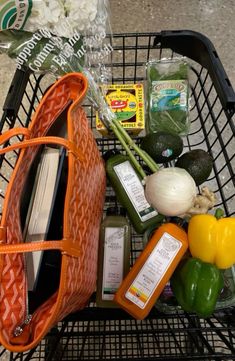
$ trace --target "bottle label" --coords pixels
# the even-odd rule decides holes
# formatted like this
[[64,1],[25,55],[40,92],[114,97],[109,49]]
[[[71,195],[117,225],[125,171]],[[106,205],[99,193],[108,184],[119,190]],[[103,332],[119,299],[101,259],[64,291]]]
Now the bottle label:
[[124,251],[125,231],[124,227],[107,227],[105,230],[104,253],[103,272],[102,295],[102,300],[113,300],[115,292],[116,292],[123,279],[124,261]]
[[120,181],[137,213],[141,221],[143,222],[156,216],[158,212],[154,208],[150,206],[145,197],[144,188],[140,180],[130,162],[131,161],[126,161],[122,163],[114,166],[114,170]]
[[165,80],[163,81],[152,81],[152,90],[150,102],[150,107],[152,112],[171,110],[182,110],[187,111],[187,95],[188,91],[187,82],[184,80]]
[[173,260],[179,251],[182,246],[181,242],[169,234],[165,232],[160,239],[136,277],[131,285],[125,294],[126,298],[136,304],[139,308],[144,309],[162,279],[169,268]]

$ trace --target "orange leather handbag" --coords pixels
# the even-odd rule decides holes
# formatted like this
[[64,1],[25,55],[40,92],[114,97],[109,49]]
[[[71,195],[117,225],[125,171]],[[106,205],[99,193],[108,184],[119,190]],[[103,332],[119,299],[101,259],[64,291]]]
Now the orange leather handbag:
[[[0,228],[0,343],[6,348],[14,352],[23,352],[36,346],[49,330],[53,326],[71,312],[84,308],[96,286],[98,242],[99,227],[102,215],[105,191],[105,172],[104,165],[81,103],[86,93],[87,87],[87,80],[81,73],[71,73],[61,78],[47,91],[36,111],[29,128],[16,128],[8,131],[0,136],[0,144],[6,144],[7,140],[17,135],[23,135],[23,140],[0,149],[0,154],[16,149],[20,149],[18,160],[11,176],[3,206],[3,211]],[[67,149],[68,165],[68,173],[63,215],[63,239],[24,243],[20,219],[20,201],[28,173],[42,144],[53,144]],[[32,315],[28,315],[27,306],[27,282],[25,268],[25,253],[40,250],[60,250],[62,257],[59,287],[57,292],[36,309]],[[67,111],[67,134],[64,138],[51,135],[50,131],[60,117],[62,113]]]

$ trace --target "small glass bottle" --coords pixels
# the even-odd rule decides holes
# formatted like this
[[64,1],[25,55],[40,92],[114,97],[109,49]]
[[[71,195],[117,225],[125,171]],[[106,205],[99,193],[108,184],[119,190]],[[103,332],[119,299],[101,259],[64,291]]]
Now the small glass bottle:
[[115,191],[118,200],[126,209],[131,222],[136,232],[142,234],[149,226],[156,225],[162,220],[163,216],[158,214],[156,210],[152,207],[150,205],[145,198],[144,189],[140,179],[130,161],[129,157],[121,154],[109,154],[106,157],[106,171],[110,182]]
[[127,312],[137,319],[144,319],[148,314],[168,282],[178,264],[188,248],[188,242],[187,233],[179,226],[172,223],[167,223],[162,225],[157,229],[129,272],[123,281],[115,295],[114,301]]
[[122,208],[111,207],[107,209],[106,216],[101,224],[100,231],[98,266],[98,276],[96,298],[96,303],[98,307],[119,307],[113,301],[114,295],[125,276],[129,272],[130,266],[130,242],[131,238],[130,225],[128,220],[125,216],[125,209]]

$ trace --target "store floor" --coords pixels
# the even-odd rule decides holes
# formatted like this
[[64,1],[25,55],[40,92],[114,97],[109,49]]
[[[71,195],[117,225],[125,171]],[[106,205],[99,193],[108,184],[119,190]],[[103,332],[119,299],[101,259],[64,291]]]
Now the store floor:
[[234,19],[235,9],[235,1],[231,0],[180,0],[176,2],[171,0],[139,0],[135,1],[129,0],[111,0],[110,4],[112,16],[112,22],[113,32],[154,32],[164,30],[171,30],[186,29],[200,32],[210,38],[214,45],[217,51],[233,85],[235,86],[235,44],[234,40],[235,30],[235,23]]

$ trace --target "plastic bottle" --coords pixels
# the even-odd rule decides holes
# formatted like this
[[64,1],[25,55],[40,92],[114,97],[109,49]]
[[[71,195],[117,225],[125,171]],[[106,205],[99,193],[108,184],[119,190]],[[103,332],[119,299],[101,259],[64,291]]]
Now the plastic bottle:
[[107,209],[106,216],[101,224],[100,231],[99,251],[98,268],[98,277],[96,299],[97,307],[119,307],[113,301],[114,295],[125,276],[129,272],[130,266],[130,242],[131,238],[130,225],[128,220],[125,216],[126,212],[124,208],[111,207]]
[[136,319],[144,319],[148,314],[163,290],[169,280],[180,260],[182,258],[188,247],[187,233],[180,227],[172,223],[167,223],[159,227],[153,235],[151,239],[118,289],[115,295],[114,301],[129,313]]
[[163,219],[162,215],[158,215],[157,211],[152,207],[150,205],[147,201],[144,194],[144,188],[138,175],[130,162],[129,157],[121,154],[108,154],[106,157],[106,172],[110,181],[110,182],[114,189],[118,200],[127,211],[129,217],[134,228],[137,233],[143,233],[146,229],[152,225],[156,225]]

